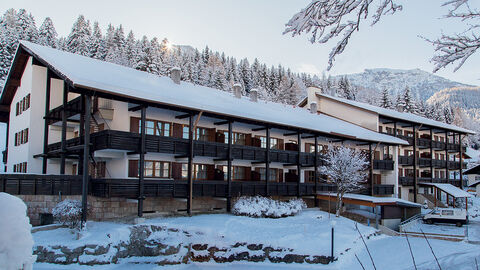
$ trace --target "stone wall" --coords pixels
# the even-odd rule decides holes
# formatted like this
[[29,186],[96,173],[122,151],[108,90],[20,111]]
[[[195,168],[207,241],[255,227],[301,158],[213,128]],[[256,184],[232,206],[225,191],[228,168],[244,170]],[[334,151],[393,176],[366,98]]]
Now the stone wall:
[[[89,220],[107,220],[132,217],[136,217],[138,207],[137,200],[122,198],[105,198],[88,196],[88,203],[90,210]],[[67,196],[45,195],[15,195],[26,203],[27,207],[27,213],[33,226],[40,225],[40,217],[42,213],[52,213],[52,209],[62,200],[67,199],[81,200],[81,195]],[[144,213],[154,213],[171,215],[185,212],[186,208],[186,199],[170,198],[146,198],[144,202]],[[193,211],[200,212],[207,212],[215,209],[224,210],[226,206],[226,201],[222,199],[206,197],[202,197],[193,199]]]

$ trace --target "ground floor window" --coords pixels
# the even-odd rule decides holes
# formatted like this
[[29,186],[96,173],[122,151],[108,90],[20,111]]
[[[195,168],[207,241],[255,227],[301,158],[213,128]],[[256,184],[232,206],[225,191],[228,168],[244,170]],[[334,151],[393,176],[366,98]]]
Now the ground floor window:
[[149,161],[145,161],[145,165],[144,174],[145,177],[155,178],[169,178],[170,176],[170,164],[169,162],[159,161],[147,160]]
[[[279,178],[278,175],[279,173],[279,169],[271,168],[269,170],[269,177],[268,181],[271,182],[277,182]],[[259,168],[260,178],[261,181],[265,181],[266,177],[266,168]]]
[[[208,179],[207,174],[207,165],[203,164],[193,164],[193,180],[206,180]],[[188,179],[188,164],[182,164],[182,174],[181,172],[182,179]]]

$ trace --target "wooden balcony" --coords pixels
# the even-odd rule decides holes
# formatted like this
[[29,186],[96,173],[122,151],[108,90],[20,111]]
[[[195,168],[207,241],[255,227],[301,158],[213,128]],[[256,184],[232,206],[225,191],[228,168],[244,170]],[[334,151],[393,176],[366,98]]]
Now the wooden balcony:
[[394,194],[394,190],[395,186],[393,185],[387,185],[384,184],[380,185],[374,185],[374,191],[373,189],[374,195],[392,195]]
[[16,195],[82,195],[82,176],[60,175],[46,175],[24,174],[0,174],[0,191]]
[[[130,152],[139,152],[140,135],[135,133],[111,130],[105,130],[91,134],[92,151],[108,149],[122,150]],[[187,139],[150,135],[146,135],[146,148],[147,152],[153,152],[185,156],[188,154],[188,148],[189,144]],[[212,157],[218,159],[227,159],[228,149],[227,144],[214,142],[202,141],[194,141],[194,156]],[[236,145],[232,145],[232,153],[234,159],[247,160],[259,162],[265,161],[266,155],[266,149],[252,146]],[[270,161],[288,164],[296,164],[298,155],[297,151],[278,150],[270,149]],[[300,158],[302,166],[313,166],[315,154],[302,152]],[[75,138],[66,141],[67,148],[80,145],[80,138]],[[48,146],[49,152],[54,153],[59,151],[61,146],[60,143],[55,143]],[[320,154],[318,164],[323,165],[323,159]]]
[[373,169],[378,170],[393,170],[394,168],[394,161],[392,160],[374,160],[373,165]]

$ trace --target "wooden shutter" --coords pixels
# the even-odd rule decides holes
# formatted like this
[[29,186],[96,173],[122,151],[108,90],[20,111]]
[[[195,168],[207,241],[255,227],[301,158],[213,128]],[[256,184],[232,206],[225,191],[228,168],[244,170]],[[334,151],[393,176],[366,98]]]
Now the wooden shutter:
[[207,131],[208,133],[208,141],[211,142],[215,142],[216,140],[216,130],[215,128],[206,129],[209,131]]
[[216,134],[216,140],[214,141],[221,143],[229,143],[225,141],[225,134],[223,132],[219,131],[217,131]]
[[18,133],[15,133],[15,137],[14,146],[17,146],[18,144]]
[[245,169],[245,180],[248,181],[252,179],[251,172],[251,167],[244,167]]
[[182,124],[174,123],[173,124],[173,137],[178,138],[182,138],[183,136],[183,126]]
[[304,171],[304,182],[311,182],[309,178],[309,171]]
[[278,150],[284,150],[284,140],[282,139],[278,139],[278,148],[277,146]]
[[283,176],[284,172],[283,169],[279,169],[278,172],[278,182],[283,182]]
[[105,178],[106,176],[106,162],[98,162],[97,165],[97,177],[101,178]]
[[215,165],[206,165],[207,173],[207,180],[214,180],[215,176]]
[[258,147],[261,147],[261,142],[260,138],[256,137],[253,137],[251,138],[252,146]]
[[138,177],[138,160],[129,160],[128,169],[128,177]]
[[250,146],[252,145],[252,135],[250,134],[246,134],[245,139],[245,145]]
[[176,180],[181,180],[181,174],[182,164],[180,163],[172,162],[172,178]]
[[131,117],[130,120],[130,132],[135,133],[139,133],[139,121],[140,119],[135,117]]

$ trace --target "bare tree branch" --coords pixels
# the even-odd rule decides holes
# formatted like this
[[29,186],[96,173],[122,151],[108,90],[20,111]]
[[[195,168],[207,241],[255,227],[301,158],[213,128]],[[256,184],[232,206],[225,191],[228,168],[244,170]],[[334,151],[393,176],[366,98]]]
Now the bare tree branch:
[[328,70],[332,67],[336,56],[343,53],[354,31],[359,31],[361,22],[368,19],[370,5],[374,2],[378,2],[378,7],[372,16],[372,25],[376,24],[383,15],[392,14],[402,9],[402,6],[394,3],[394,0],[314,0],[306,7],[292,17],[286,25],[285,34],[290,33],[294,36],[304,33],[311,33],[310,42],[325,43],[341,35],[340,39],[332,49],[329,56],[328,65]]

